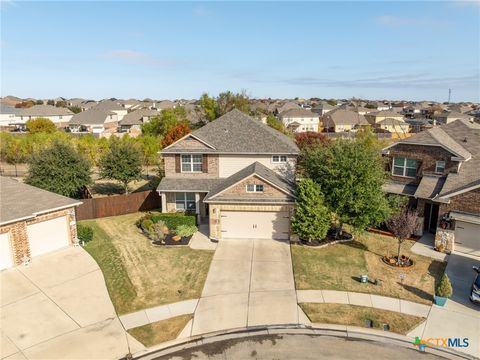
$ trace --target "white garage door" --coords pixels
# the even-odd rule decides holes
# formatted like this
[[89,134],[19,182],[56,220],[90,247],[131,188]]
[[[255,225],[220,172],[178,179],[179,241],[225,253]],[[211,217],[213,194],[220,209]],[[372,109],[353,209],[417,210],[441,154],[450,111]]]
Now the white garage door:
[[69,246],[69,232],[67,218],[64,216],[26,226],[30,245],[30,251],[32,257],[47,253],[62,248]]
[[254,212],[232,211],[221,211],[221,219],[222,239],[241,239],[289,239],[289,227],[290,221],[288,212]]
[[0,270],[2,270],[10,267],[13,266],[13,260],[11,248],[10,243],[10,238],[9,233],[2,233],[4,234],[0,234]]
[[480,225],[456,220],[455,229],[455,251],[465,253],[472,254],[470,255],[480,256]]

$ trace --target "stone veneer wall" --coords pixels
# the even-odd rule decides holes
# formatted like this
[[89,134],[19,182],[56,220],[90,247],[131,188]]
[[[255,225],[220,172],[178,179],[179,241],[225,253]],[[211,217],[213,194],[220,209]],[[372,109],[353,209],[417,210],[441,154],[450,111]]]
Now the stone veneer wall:
[[22,263],[22,260],[25,256],[31,258],[30,249],[27,232],[27,227],[29,224],[33,224],[44,221],[63,216],[66,216],[69,227],[70,240],[70,244],[73,244],[77,238],[76,221],[74,207],[39,215],[35,218],[0,226],[0,233],[9,233],[10,245],[14,259],[14,264],[18,265]]
[[211,239],[221,239],[221,214],[222,210],[248,211],[269,212],[285,211],[290,213],[290,217],[294,215],[295,204],[269,205],[255,205],[233,204],[216,204],[210,203],[209,208],[209,227],[210,235],[209,233]]
[[454,248],[455,236],[454,230],[448,230],[440,228],[437,228],[435,236],[435,249],[446,253],[450,253],[453,252]]

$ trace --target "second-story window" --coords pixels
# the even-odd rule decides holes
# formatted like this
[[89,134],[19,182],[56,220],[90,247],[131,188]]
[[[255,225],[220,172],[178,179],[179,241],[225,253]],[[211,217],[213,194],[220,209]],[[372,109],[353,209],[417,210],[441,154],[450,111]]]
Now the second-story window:
[[202,172],[203,170],[203,159],[202,155],[194,155],[196,154],[190,155],[191,154],[187,155],[181,155],[181,168],[182,172]]
[[264,191],[264,187],[263,184],[250,184],[246,185],[246,191],[249,192],[262,192]]
[[286,163],[287,161],[287,156],[285,155],[273,155],[272,158],[272,162],[275,163]]
[[417,168],[417,160],[413,159],[410,159],[402,157],[394,157],[393,162],[393,171],[392,171],[394,175],[408,177],[414,177],[416,176]]
[[445,170],[445,161],[436,161],[435,173],[443,173]]

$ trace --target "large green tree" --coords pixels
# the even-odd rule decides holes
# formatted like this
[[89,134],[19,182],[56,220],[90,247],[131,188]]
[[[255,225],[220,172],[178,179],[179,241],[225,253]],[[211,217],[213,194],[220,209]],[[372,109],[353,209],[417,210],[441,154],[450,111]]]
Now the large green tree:
[[225,114],[234,109],[237,109],[249,115],[251,111],[250,106],[250,101],[248,96],[245,90],[243,90],[239,93],[234,93],[230,91],[227,91],[220,93],[216,100],[216,116],[219,117]]
[[103,178],[119,181],[123,186],[125,190],[125,193],[128,193],[128,183],[134,180],[139,180],[141,177],[142,168],[141,153],[132,141],[122,140],[124,139],[113,138],[107,151],[103,153],[99,161],[100,176]]
[[384,162],[379,152],[367,142],[358,139],[356,140],[336,140],[332,146],[326,146],[307,147],[302,154],[300,164],[304,174],[319,184],[325,197],[326,204],[335,215],[339,223],[337,235],[341,234],[343,224],[347,223],[358,229],[365,229],[370,226],[378,225],[388,218],[391,209],[388,201],[382,189],[386,179],[386,174],[384,168]]
[[49,147],[32,156],[29,162],[29,171],[25,181],[28,184],[69,197],[79,198],[84,187],[91,183],[90,172],[90,162],[76,152],[74,148],[68,144],[56,141]]
[[166,109],[161,111],[160,116],[152,118],[149,122],[142,125],[142,132],[144,135],[159,136],[164,137],[168,132],[168,131],[175,127],[180,123],[188,123],[186,116],[186,110],[182,107],[178,107],[173,109]]
[[52,133],[56,131],[57,129],[55,125],[50,119],[46,118],[38,117],[40,118],[36,118],[28,120],[25,125],[26,125],[27,130],[31,133]]
[[139,142],[141,146],[142,162],[146,168],[147,172],[148,177],[148,167],[152,165],[158,164],[159,160],[160,143],[159,138],[149,135],[145,135],[138,138],[138,142]]
[[302,239],[310,242],[314,240],[322,241],[326,236],[331,224],[331,220],[330,211],[324,203],[324,195],[322,194],[320,186],[311,179],[306,178],[300,181],[297,188],[296,197],[296,205],[295,214],[292,220],[292,231]]
[[200,101],[200,106],[205,114],[207,121],[211,121],[217,118],[216,111],[216,100],[208,95],[207,93],[203,93],[201,97],[199,103]]

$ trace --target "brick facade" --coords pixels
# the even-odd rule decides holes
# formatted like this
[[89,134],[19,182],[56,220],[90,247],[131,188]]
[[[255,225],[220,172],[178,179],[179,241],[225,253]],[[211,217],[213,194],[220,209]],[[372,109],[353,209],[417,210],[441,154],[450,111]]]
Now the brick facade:
[[446,204],[442,203],[439,208],[439,219],[445,214],[451,211],[459,211],[464,212],[475,213],[480,214],[480,189],[476,189],[450,198],[450,203]]
[[[445,161],[445,169],[444,174],[452,173],[456,173],[458,168],[458,162],[450,160],[453,154],[442,148],[435,146],[424,146],[405,144],[397,144],[396,146],[390,149],[389,158],[390,158],[387,166],[391,179],[399,182],[415,184],[418,185],[423,175],[428,173],[433,174],[435,171],[436,161]],[[393,157],[404,157],[417,160],[419,162],[417,168],[417,178],[410,178],[392,175],[393,165]]]
[[207,172],[197,173],[188,173],[176,172],[175,158],[175,154],[164,154],[163,157],[164,167],[165,173],[165,177],[175,177],[198,178],[219,178],[219,162],[217,154],[202,155],[207,157]]
[[10,245],[14,259],[14,264],[17,265],[21,264],[24,257],[31,258],[30,248],[28,239],[27,228],[28,225],[37,223],[59,217],[65,216],[69,227],[69,240],[70,244],[74,243],[77,236],[75,212],[73,207],[66,209],[52,212],[40,215],[35,218],[0,226],[0,233],[9,233]]

